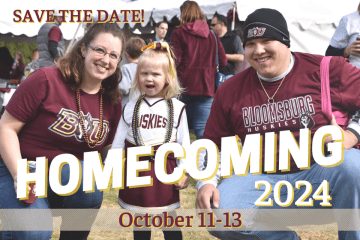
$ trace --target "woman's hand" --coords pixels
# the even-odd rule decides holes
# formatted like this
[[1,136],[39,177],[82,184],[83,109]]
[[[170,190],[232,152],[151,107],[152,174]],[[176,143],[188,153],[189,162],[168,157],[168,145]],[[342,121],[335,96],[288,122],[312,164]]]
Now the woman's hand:
[[181,190],[187,188],[189,184],[189,175],[190,174],[186,173],[182,181],[178,183],[174,184],[176,190]]

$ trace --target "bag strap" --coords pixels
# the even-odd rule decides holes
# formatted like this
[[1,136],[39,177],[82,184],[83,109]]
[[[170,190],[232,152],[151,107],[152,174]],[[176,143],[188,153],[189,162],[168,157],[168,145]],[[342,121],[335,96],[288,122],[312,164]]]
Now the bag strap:
[[217,72],[219,72],[219,67],[218,52],[218,45],[216,36],[213,30],[210,30],[214,36],[216,43],[216,60]]
[[328,57],[323,57],[323,58],[320,64],[321,87],[321,93],[322,111],[329,120],[331,121],[332,117],[332,108],[330,96],[330,92],[329,73],[329,67],[332,56],[326,56]]
[[322,111],[329,120],[330,122],[332,118],[333,114],[335,118],[337,123],[341,126],[346,127],[349,121],[349,113],[346,111],[332,111],[332,108],[330,94],[329,68],[330,62],[332,56],[326,56],[328,57],[323,57],[323,58],[320,64],[321,86],[321,93]]

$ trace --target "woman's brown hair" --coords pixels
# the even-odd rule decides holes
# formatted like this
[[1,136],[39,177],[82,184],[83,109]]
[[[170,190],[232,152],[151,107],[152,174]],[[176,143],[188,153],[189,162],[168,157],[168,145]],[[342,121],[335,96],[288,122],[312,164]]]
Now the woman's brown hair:
[[[67,55],[59,59],[57,66],[61,72],[67,82],[71,84],[71,87],[74,91],[79,90],[83,80],[82,77],[84,69],[84,59],[81,53],[81,47],[85,45],[90,43],[98,34],[103,33],[111,33],[114,37],[118,37],[120,39],[122,47],[121,50],[121,57],[124,50],[124,45],[125,39],[122,31],[116,23],[111,23],[107,22],[105,23],[97,23],[92,26],[87,32],[83,38],[79,40]],[[118,62],[118,65],[114,73],[106,79],[102,81],[102,93],[110,98],[112,104],[116,104],[118,99],[121,95],[118,85],[121,81],[122,75]]]
[[207,22],[206,18],[198,4],[194,1],[186,1],[181,5],[180,10],[181,12],[180,27],[185,24],[189,23],[190,22],[195,22],[196,20]]

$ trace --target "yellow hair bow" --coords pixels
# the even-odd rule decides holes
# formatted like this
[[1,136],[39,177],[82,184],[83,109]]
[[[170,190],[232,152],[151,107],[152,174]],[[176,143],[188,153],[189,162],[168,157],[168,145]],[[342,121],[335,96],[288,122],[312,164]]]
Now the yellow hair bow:
[[[172,50],[168,43],[164,41],[154,41],[143,47],[142,48],[141,50],[144,52],[149,49],[159,50],[164,49],[166,49],[168,53],[169,57],[169,59],[172,58],[175,62],[175,55]],[[174,65],[172,61],[170,59],[169,61],[170,65],[171,77],[173,78],[175,77],[174,70]]]

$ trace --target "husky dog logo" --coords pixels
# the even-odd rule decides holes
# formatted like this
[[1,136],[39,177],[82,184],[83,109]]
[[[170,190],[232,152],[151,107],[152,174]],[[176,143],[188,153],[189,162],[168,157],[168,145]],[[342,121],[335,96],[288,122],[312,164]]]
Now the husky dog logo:
[[[89,113],[83,117],[85,129],[86,132],[84,134],[86,134],[92,130],[93,126],[92,121],[93,123],[92,117],[90,113]],[[85,140],[83,135],[83,131],[79,120],[77,131],[76,130],[75,135],[78,140],[82,140],[85,141]]]
[[251,37],[257,37],[262,36],[265,32],[266,28],[262,28],[254,27],[256,28],[249,29],[248,31],[248,35],[249,39]]
[[304,112],[306,113],[301,113],[299,117],[300,123],[300,128],[308,129],[312,129],[315,125],[315,122],[311,115],[309,111]]

